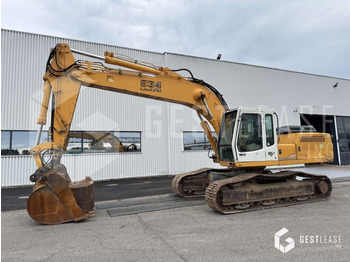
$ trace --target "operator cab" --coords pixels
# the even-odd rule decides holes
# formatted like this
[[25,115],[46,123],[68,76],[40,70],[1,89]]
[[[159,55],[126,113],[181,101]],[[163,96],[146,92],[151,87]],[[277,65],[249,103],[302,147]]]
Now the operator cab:
[[225,162],[248,162],[271,161],[277,161],[277,139],[275,130],[276,128],[274,113],[273,109],[264,109],[238,108],[224,113],[222,120],[218,142],[219,160]]

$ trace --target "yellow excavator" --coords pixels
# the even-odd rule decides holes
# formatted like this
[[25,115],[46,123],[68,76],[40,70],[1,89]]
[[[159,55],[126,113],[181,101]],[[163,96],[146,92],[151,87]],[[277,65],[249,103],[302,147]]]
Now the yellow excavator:
[[[72,182],[64,166],[60,162],[62,154],[67,148],[71,125],[81,85],[89,87],[180,104],[191,108],[197,112],[202,127],[214,152],[211,159],[225,168],[220,169],[204,168],[192,172],[176,175],[172,182],[173,191],[183,198],[204,196],[208,205],[217,212],[225,214],[325,200],[330,196],[332,189],[331,180],[326,176],[294,171],[285,171],[275,173],[265,170],[269,166],[281,166],[299,164],[333,162],[333,146],[329,134],[319,133],[307,126],[278,128],[278,115],[271,109],[238,108],[229,109],[222,95],[211,85],[194,77],[188,69],[171,70],[165,67],[158,67],[146,62],[137,61],[125,56],[105,52],[104,57],[72,49],[65,43],[59,43],[51,50],[46,66],[46,72],[44,76],[44,93],[38,121],[39,127],[36,146],[30,150],[39,169],[29,178],[35,185],[27,203],[28,214],[35,220],[43,224],[55,224],[86,219],[94,215],[94,201],[93,180],[88,177],[82,181]],[[46,122],[50,96],[52,96],[50,142],[39,144],[41,131]],[[75,60],[73,53],[100,60],[106,63]],[[189,77],[184,77],[176,72],[185,70]],[[108,68],[105,64],[120,66],[121,68]],[[50,161],[45,161],[46,154],[50,154]],[[218,138],[212,136],[212,127]]]

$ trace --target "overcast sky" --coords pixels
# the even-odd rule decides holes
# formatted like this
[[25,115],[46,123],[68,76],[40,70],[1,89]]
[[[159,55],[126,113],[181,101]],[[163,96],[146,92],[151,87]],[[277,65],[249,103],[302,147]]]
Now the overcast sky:
[[216,58],[219,52],[224,60],[339,77],[350,79],[350,0],[302,0],[298,1],[286,0],[242,0],[238,1],[174,0],[170,1],[160,0],[154,1],[148,0],[90,0],[82,1],[72,0],[68,1],[36,0],[2,0],[1,23],[2,28],[104,43],[120,46],[159,52],[170,52],[212,58]]

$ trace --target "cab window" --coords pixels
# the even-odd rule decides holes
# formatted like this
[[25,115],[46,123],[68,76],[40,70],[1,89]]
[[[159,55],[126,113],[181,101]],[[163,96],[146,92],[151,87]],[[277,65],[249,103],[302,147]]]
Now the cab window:
[[233,132],[236,120],[237,113],[236,109],[235,111],[228,112],[223,115],[223,117],[221,125],[219,139],[218,143],[219,155],[219,159],[222,161],[233,161],[232,142]]
[[274,145],[274,141],[273,124],[273,116],[271,114],[267,114],[266,116],[265,114],[265,118],[266,136],[266,143],[267,147]]
[[263,148],[261,118],[260,114],[244,113],[246,114],[242,114],[241,119],[240,127],[238,136],[237,147],[240,152],[246,152],[255,151]]

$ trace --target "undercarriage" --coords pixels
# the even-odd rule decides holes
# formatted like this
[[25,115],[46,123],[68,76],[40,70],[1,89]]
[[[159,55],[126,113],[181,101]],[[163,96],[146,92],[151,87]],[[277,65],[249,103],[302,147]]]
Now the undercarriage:
[[270,208],[320,201],[325,200],[330,196],[332,189],[332,185],[330,180],[327,176],[311,174],[303,172],[287,171],[271,174],[264,174],[258,171],[246,171],[236,172],[229,169],[214,169],[206,168],[195,171],[178,175],[173,179],[172,186],[174,192],[178,195],[185,198],[204,196],[208,205],[214,210],[223,214],[230,214]]

